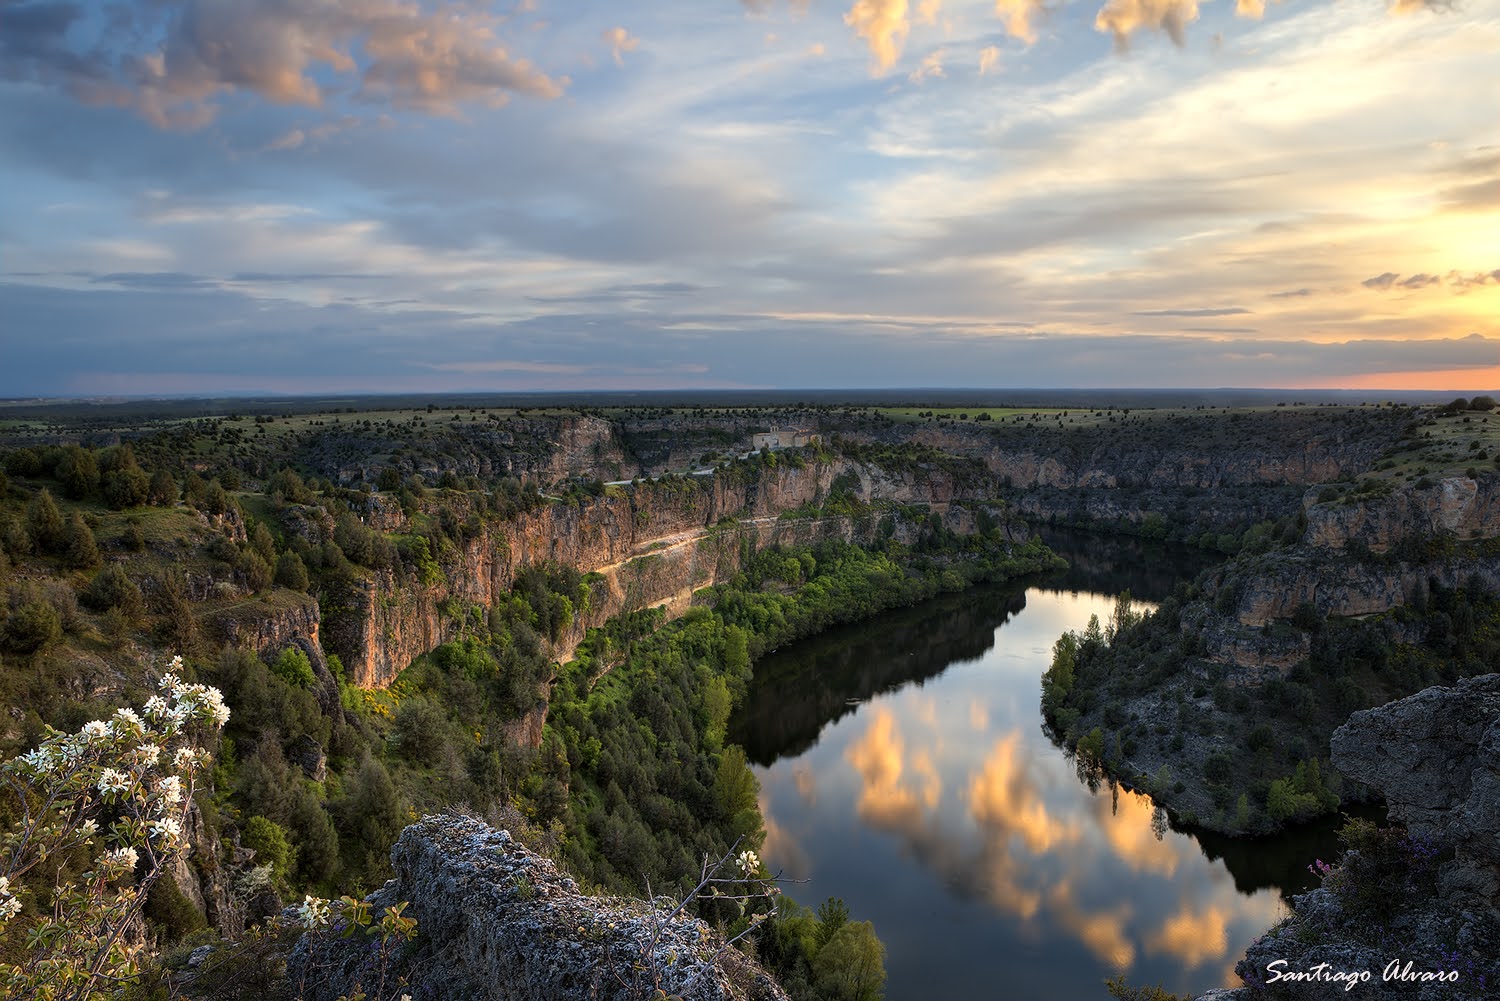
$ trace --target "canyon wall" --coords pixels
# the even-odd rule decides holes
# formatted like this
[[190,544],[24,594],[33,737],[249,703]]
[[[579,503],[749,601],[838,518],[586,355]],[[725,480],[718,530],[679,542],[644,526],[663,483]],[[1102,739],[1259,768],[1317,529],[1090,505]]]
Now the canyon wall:
[[[478,527],[444,557],[442,581],[427,585],[391,570],[361,570],[318,602],[310,597],[271,608],[248,601],[216,615],[216,638],[273,651],[300,637],[340,655],[349,682],[362,687],[384,687],[416,657],[460,635],[462,610],[492,605],[509,591],[519,571],[529,565],[553,561],[592,575],[590,602],[548,652],[553,659],[566,660],[588,629],[621,612],[665,604],[673,616],[688,608],[694,591],[730,578],[738,570],[744,548],[809,543],[831,538],[868,544],[880,533],[908,543],[916,537],[921,518],[906,515],[899,505],[912,505],[938,516],[946,528],[960,534],[973,533],[984,489],[939,469],[894,472],[841,459],[728,468],[711,477],[678,477],[607,488],[601,496],[551,503],[502,521],[471,518],[466,494],[443,495],[460,520],[468,519]],[[410,531],[409,518],[387,498],[374,494],[363,515],[368,525],[386,532]],[[836,489],[862,502],[881,505],[856,516],[801,516],[799,509],[813,510]],[[288,516],[294,530],[319,544],[333,532],[319,508]],[[1011,528],[1005,509],[988,507],[990,522]],[[528,741],[540,732],[530,722],[523,728]],[[1012,537],[1024,542],[1026,529],[1016,523]]]

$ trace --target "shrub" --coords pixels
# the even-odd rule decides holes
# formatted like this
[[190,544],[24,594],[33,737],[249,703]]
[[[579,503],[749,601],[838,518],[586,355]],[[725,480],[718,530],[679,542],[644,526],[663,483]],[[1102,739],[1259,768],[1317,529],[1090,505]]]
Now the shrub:
[[146,473],[137,466],[132,466],[111,471],[103,477],[102,490],[105,501],[113,508],[122,509],[145,504],[151,495],[151,482]]
[[315,680],[315,673],[307,654],[297,647],[293,646],[284,650],[271,665],[272,672],[295,687],[307,688],[312,686]]
[[275,582],[280,586],[306,593],[310,583],[306,567],[300,556],[291,551],[286,551],[279,556],[276,563]]
[[1203,764],[1203,774],[1208,781],[1215,784],[1222,785],[1228,782],[1233,772],[1233,763],[1231,758],[1223,752],[1216,752],[1208,757]]
[[87,607],[100,612],[118,608],[130,622],[138,621],[145,611],[145,603],[141,590],[129,577],[123,568],[117,565],[112,565],[97,573],[83,593],[82,600]]
[[241,844],[255,852],[254,862],[259,865],[270,865],[278,881],[285,881],[289,876],[295,863],[296,849],[289,841],[285,829],[266,817],[257,815],[250,818],[241,832]]
[[47,601],[30,601],[11,611],[0,628],[0,638],[5,648],[19,654],[32,654],[59,641],[63,631],[61,621],[56,610]]
[[75,733],[51,732],[37,748],[0,766],[14,799],[8,814],[17,817],[0,849],[0,924],[11,924],[12,941],[26,944],[0,964],[0,981],[8,998],[89,997],[109,992],[137,971],[137,946],[124,937],[153,897],[155,913],[173,930],[186,930],[195,923],[169,878],[156,893],[159,878],[176,864],[184,849],[183,826],[192,802],[195,776],[208,759],[198,742],[218,732],[230,714],[216,690],[179,681],[180,657],[161,681],[162,694],[149,700],[141,713],[122,708],[108,720],[92,720]]

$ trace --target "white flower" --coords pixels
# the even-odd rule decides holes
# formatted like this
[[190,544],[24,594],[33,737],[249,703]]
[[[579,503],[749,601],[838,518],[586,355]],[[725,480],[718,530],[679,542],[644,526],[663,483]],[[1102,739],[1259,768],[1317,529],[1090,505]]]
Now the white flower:
[[130,788],[131,780],[127,774],[116,769],[106,768],[100,774],[98,785],[99,792],[106,796],[123,794]]
[[135,848],[127,846],[108,852],[105,856],[105,864],[123,872],[128,871],[133,871],[139,860],[138,853]]
[[153,696],[145,702],[144,711],[148,718],[157,719],[161,717],[167,710],[167,702],[160,696]]
[[[169,672],[162,677],[159,683],[159,688],[173,696],[177,695],[182,687],[183,683],[176,673]],[[180,668],[180,658],[174,658],[172,663],[175,668]]]
[[173,755],[173,767],[177,770],[184,770],[197,762],[199,757],[198,749],[191,747],[179,747]]
[[154,839],[159,838],[169,845],[176,842],[181,836],[181,823],[173,818],[163,818],[149,822],[148,826],[149,836]]
[[741,852],[737,859],[739,865],[742,871],[746,876],[750,876],[756,873],[759,869],[760,865],[760,861],[756,853],[750,850],[746,850]]
[[221,691],[211,687],[205,689],[204,702],[215,725],[221,727],[226,724],[230,716],[230,711],[223,701]]
[[80,733],[86,743],[96,739],[106,739],[110,734],[109,724],[99,720],[94,720],[84,725]]
[[327,924],[329,916],[328,901],[309,895],[307,895],[302,905],[297,908],[298,917],[304,926],[311,928],[320,928]]
[[9,879],[0,875],[0,922],[7,921],[21,910],[21,906],[19,901],[10,890]]
[[182,801],[183,794],[182,785],[179,777],[173,775],[162,779],[157,786],[157,793],[161,801],[169,805],[174,805]]
[[179,654],[174,656],[169,665],[172,672],[178,672],[182,670],[183,664],[183,657]]
[[79,826],[79,833],[85,838],[85,843],[89,843],[90,839],[97,834],[99,829],[96,821],[92,819],[87,819]]
[[24,765],[39,776],[44,775],[54,769],[58,761],[58,756],[55,748],[49,745],[45,745],[21,755],[19,759]]
[[150,744],[141,744],[135,748],[133,754],[136,761],[141,764],[148,765],[154,765],[159,761],[160,753],[160,749],[154,745]]
[[118,735],[138,736],[143,728],[143,722],[137,713],[129,708],[123,708],[116,711],[111,722],[111,731]]

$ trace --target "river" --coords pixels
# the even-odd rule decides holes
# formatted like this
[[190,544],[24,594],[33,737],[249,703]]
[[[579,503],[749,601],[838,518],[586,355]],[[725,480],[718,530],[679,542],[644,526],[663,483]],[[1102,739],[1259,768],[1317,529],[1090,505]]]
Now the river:
[[1287,912],[1283,896],[1309,886],[1308,862],[1336,854],[1335,824],[1327,823],[1286,837],[1249,842],[1178,832],[1144,796],[1080,780],[1072,760],[1044,734],[1039,707],[1040,679],[1059,634],[1107,617],[1122,589],[1150,604],[1207,564],[1202,554],[1137,541],[1058,533],[1047,541],[1070,560],[1070,569],[1015,585],[976,589],[818,636],[758,661],[754,687],[732,722],[732,734],[755,763],[768,835],[763,854],[772,870],[804,883],[787,884],[786,893],[810,907],[831,896],[843,898],[855,918],[872,920],[887,949],[887,1001],[1008,998],[1067,1001],[1107,997],[1102,980],[1122,971],[1132,984],[1159,984],[1183,994],[1238,982],[1231,969],[1247,945]]

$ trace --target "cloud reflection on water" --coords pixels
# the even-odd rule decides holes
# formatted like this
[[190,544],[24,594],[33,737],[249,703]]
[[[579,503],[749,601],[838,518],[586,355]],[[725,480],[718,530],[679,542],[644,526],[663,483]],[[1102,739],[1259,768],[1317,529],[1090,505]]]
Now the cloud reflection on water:
[[[814,876],[818,894],[847,895],[856,911],[861,887],[900,882],[905,901],[942,920],[995,922],[983,932],[996,955],[1033,955],[1070,941],[1105,970],[1130,971],[1147,980],[1191,974],[1193,983],[1236,983],[1227,972],[1248,940],[1274,922],[1283,908],[1275,890],[1243,895],[1223,863],[1210,861],[1192,838],[1155,822],[1150,798],[1106,786],[1092,796],[1078,780],[1071,762],[1039,731],[1037,715],[1038,678],[1048,658],[1036,640],[1082,625],[1093,611],[1107,615],[1109,600],[1097,595],[1030,591],[1024,609],[984,657],[955,665],[940,676],[878,696],[824,730],[815,746],[763,772],[768,858],[796,877]],[[933,898],[912,898],[928,880],[941,886]],[[843,883],[822,883],[819,872],[838,868]],[[890,857],[881,841],[898,850],[900,859]],[[967,909],[980,902],[988,919]]]

